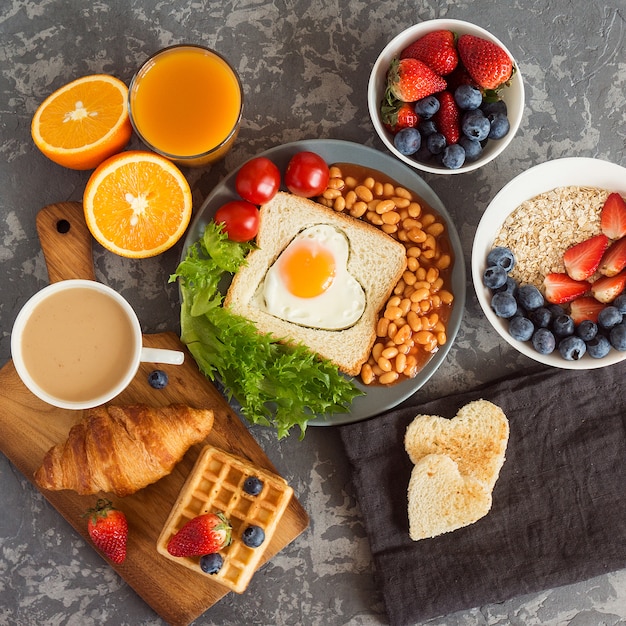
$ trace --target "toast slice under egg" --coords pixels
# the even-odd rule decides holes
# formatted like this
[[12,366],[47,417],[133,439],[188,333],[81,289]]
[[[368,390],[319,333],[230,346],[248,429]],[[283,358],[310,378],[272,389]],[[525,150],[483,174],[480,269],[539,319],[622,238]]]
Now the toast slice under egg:
[[[313,201],[280,191],[271,201],[261,207],[257,248],[248,255],[247,262],[235,275],[224,302],[232,311],[254,322],[260,332],[269,333],[281,340],[303,344],[319,355],[331,361],[342,371],[350,375],[357,375],[368,356],[375,339],[378,315],[406,268],[406,253],[404,245],[370,224],[323,206]],[[305,229],[320,224],[332,225],[347,237],[349,248],[347,269],[365,291],[364,312],[355,324],[340,330],[328,330],[308,327],[279,318],[267,311],[263,293],[263,285],[268,270],[297,235]]]

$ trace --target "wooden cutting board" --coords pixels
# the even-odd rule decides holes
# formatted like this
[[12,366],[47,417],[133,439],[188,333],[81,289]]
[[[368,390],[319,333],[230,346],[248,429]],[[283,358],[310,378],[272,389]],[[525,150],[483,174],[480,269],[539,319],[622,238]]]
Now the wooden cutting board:
[[[199,371],[193,359],[174,333],[144,335],[145,346],[182,350],[186,353],[183,366],[160,366],[169,374],[169,383],[163,390],[154,390],[147,382],[148,375],[156,366],[143,363],[131,385],[115,399],[115,403],[143,403],[159,406],[177,402],[200,408],[212,408],[215,413],[214,427],[205,442],[192,447],[170,475],[129,497],[113,498],[114,504],[126,514],[129,524],[128,556],[122,565],[112,566],[154,610],[173,626],[188,624],[222,598],[229,590],[206,577],[177,566],[158,554],[155,546],[162,527],[178,494],[204,443],[209,443],[241,456],[270,471],[277,471],[239,418],[216,389]],[[39,400],[21,382],[11,360],[0,371],[0,449],[31,482],[34,471],[38,468],[45,453],[51,446],[65,439],[72,425],[80,419],[80,412],[55,408]],[[37,216],[37,227],[51,282],[73,278],[95,279],[91,247],[92,240],[84,220],[80,203],[58,203],[43,208]],[[294,496],[264,555],[261,566],[297,537],[308,525],[308,515]],[[96,502],[96,496],[80,496],[70,491],[52,492],[44,491],[43,495],[90,544],[82,513]]]

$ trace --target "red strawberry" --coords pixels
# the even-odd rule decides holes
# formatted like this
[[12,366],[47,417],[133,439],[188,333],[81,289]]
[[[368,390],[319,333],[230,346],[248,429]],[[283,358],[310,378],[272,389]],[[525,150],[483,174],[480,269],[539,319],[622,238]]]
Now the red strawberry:
[[415,112],[413,105],[410,103],[395,101],[393,105],[385,102],[381,105],[381,119],[390,132],[395,133],[404,128],[416,127],[420,123],[420,118]]
[[587,320],[597,323],[598,319],[598,314],[606,306],[591,296],[585,296],[573,300],[570,304],[570,315],[576,325],[579,325],[582,321]]
[[506,51],[494,43],[485,39],[464,33],[458,40],[457,47],[461,60],[469,73],[479,86],[485,89],[495,89],[510,79],[513,69],[512,62]]
[[606,200],[601,212],[601,230],[606,236],[613,240],[623,238],[626,234],[626,203],[620,194],[614,192],[609,195]]
[[400,58],[413,58],[421,61],[425,63],[434,71],[441,76],[449,74],[455,69],[458,63],[458,56],[455,45],[455,37],[454,33],[448,30],[441,30],[431,32],[425,35],[405,48],[400,54]]
[[446,79],[448,86],[448,90],[452,93],[454,93],[457,87],[461,85],[468,85],[477,86],[476,84],[462,64],[459,64],[454,72],[446,77]]
[[614,276],[623,270],[626,265],[626,237],[623,237],[615,242],[607,249],[601,261],[599,268],[600,273],[606,276]]
[[94,544],[108,559],[117,564],[122,563],[125,559],[126,555],[128,532],[128,524],[124,513],[114,508],[109,500],[99,499],[96,504],[95,508],[89,509],[85,515],[88,519],[88,532]]
[[217,552],[223,547],[230,544],[232,537],[232,528],[226,517],[221,513],[208,513],[197,516],[190,520],[173,535],[168,542],[167,549],[170,554],[177,557],[194,556],[200,556]]
[[566,273],[550,273],[544,278],[545,296],[547,301],[553,304],[561,304],[572,301],[581,296],[588,291],[590,286],[587,281],[577,281],[571,278]]
[[606,276],[599,279],[593,283],[591,290],[593,297],[600,302],[605,303],[610,303],[623,292],[626,286],[626,271],[624,271],[614,276]]
[[394,59],[391,63],[387,77],[387,88],[392,97],[405,102],[413,102],[438,92],[446,88],[446,81],[438,75],[424,63],[416,59],[408,58],[404,59]]
[[440,108],[433,118],[439,132],[444,135],[448,145],[457,143],[460,137],[460,113],[452,93],[447,90],[437,96],[440,103]]
[[610,242],[607,236],[603,234],[599,234],[568,248],[564,254],[563,259],[566,271],[569,276],[575,280],[579,281],[587,279],[593,275],[599,266],[605,251],[608,247]]

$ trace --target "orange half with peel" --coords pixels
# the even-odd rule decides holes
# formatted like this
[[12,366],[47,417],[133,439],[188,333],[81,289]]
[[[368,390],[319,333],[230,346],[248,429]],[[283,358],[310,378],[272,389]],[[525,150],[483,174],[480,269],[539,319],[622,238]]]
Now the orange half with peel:
[[32,119],[31,134],[35,144],[43,154],[56,163],[68,168],[80,170],[93,169],[110,156],[121,151],[129,142],[132,131],[128,110],[128,87],[120,80],[110,75],[98,74],[79,78],[58,89],[42,102]]
[[170,161],[156,154],[145,151],[127,151],[109,158],[93,172],[87,183],[83,198],[83,205],[87,226],[94,237],[103,247],[121,256],[133,258],[142,258],[155,256],[171,248],[183,235],[190,221],[192,210],[192,194],[187,180],[180,170]]

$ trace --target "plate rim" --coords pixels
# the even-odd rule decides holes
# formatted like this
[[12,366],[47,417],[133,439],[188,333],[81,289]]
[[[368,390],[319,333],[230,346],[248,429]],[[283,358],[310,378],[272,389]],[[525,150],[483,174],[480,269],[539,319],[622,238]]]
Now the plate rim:
[[[452,248],[455,254],[455,265],[451,280],[456,281],[454,294],[455,298],[447,329],[448,341],[430,360],[418,376],[387,388],[366,386],[355,378],[355,385],[366,394],[355,399],[350,408],[358,407],[357,411],[312,417],[307,426],[335,426],[353,423],[375,417],[395,407],[413,395],[428,382],[445,359],[457,336],[464,313],[466,297],[466,268],[462,245],[453,220],[440,198],[415,170],[397,160],[392,156],[365,145],[338,139],[304,139],[274,146],[250,157],[230,172],[216,184],[196,212],[185,236],[180,259],[184,260],[189,247],[198,240],[210,216],[214,203],[231,200],[237,196],[234,186],[236,174],[244,163],[256,157],[279,158],[284,161],[297,152],[306,150],[346,154],[352,152],[359,157],[352,161],[347,158],[327,158],[329,165],[339,162],[349,162],[378,170],[414,191],[445,219]],[[412,186],[398,179],[398,172],[403,179],[412,181]],[[377,166],[361,161],[374,160]],[[377,397],[383,392],[388,400]],[[371,402],[372,393],[378,401]],[[360,405],[369,397],[364,407]],[[391,174],[388,170],[396,172]]]

